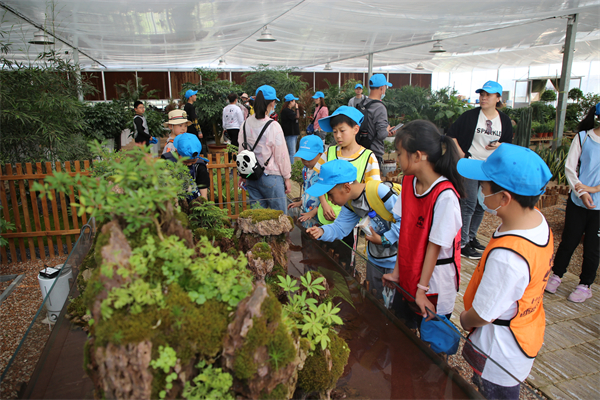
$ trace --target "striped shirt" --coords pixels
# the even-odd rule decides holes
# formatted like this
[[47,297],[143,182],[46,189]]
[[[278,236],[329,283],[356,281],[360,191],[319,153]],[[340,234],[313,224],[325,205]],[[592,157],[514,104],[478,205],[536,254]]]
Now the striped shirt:
[[[365,183],[371,180],[381,180],[380,173],[379,165],[374,153],[372,153],[369,157],[363,181],[365,181],[360,183]],[[358,158],[366,149],[361,146],[359,150],[355,153],[348,157],[343,156],[339,147],[338,147],[336,152],[338,160],[339,159],[348,161],[352,161]],[[320,158],[313,168],[319,174],[321,166],[327,161],[327,151],[325,151]]]

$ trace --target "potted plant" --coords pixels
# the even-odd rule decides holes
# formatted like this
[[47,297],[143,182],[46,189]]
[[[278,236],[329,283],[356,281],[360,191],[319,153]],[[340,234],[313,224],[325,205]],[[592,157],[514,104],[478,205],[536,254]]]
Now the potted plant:
[[384,141],[384,148],[385,154],[382,165],[380,165],[380,173],[382,178],[386,177],[391,172],[395,171],[397,168],[396,159],[391,154],[395,151],[394,138],[389,138]]

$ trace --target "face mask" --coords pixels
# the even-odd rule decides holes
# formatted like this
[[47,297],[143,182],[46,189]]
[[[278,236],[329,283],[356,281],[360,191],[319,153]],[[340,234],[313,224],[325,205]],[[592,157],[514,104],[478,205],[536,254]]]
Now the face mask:
[[381,95],[381,99],[382,101],[385,97],[385,93]]
[[269,112],[269,116],[272,116],[270,115],[274,114],[274,109],[273,109]]
[[497,215],[497,210],[503,206],[499,206],[495,209],[489,209],[484,203],[485,198],[490,197],[502,192],[502,191],[497,192],[489,195],[483,195],[481,186],[479,188],[477,197],[479,203],[484,210],[485,211],[495,216]]

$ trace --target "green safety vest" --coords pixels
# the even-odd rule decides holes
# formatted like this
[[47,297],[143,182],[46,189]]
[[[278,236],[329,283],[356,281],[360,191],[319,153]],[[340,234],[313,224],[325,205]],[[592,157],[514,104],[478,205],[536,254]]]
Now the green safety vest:
[[[365,149],[360,156],[352,160],[347,160],[351,163],[357,168],[357,176],[356,180],[362,184],[370,156],[373,152],[369,149]],[[330,146],[327,151],[327,162],[337,159],[337,150],[338,146]],[[319,222],[323,225],[331,224],[334,221],[330,221],[325,218],[321,203],[318,208],[318,214],[317,214]],[[340,214],[341,206],[335,205],[329,201],[326,193],[325,198],[326,202],[331,206],[335,213],[336,217]]]

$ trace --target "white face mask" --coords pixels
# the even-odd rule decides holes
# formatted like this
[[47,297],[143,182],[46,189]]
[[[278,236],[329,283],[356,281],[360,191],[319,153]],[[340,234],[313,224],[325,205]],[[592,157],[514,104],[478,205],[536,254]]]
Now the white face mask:
[[484,204],[485,198],[490,197],[502,192],[503,191],[498,191],[498,192],[487,195],[482,194],[482,189],[480,185],[478,192],[477,198],[479,203],[484,210],[485,211],[491,214],[496,216],[497,214],[497,210],[503,206],[499,206],[495,209],[491,209],[489,208]]

